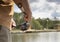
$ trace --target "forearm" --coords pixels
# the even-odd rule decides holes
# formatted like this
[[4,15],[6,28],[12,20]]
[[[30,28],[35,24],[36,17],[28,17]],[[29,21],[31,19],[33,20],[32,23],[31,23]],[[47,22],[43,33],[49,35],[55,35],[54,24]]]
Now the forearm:
[[28,1],[29,0],[17,0],[19,1],[15,0],[14,0],[15,4],[19,7],[24,14],[27,15],[28,18],[23,17],[27,20],[24,21],[28,20],[26,21],[31,21],[31,16],[32,18],[31,14],[32,15],[30,8]]

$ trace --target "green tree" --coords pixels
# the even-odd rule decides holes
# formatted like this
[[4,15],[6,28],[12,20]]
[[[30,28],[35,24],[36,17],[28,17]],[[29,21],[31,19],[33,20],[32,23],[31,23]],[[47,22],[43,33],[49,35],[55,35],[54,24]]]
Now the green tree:
[[42,29],[42,25],[38,22],[40,21],[36,21],[33,17],[32,19],[32,28],[35,29],[39,30]]
[[24,21],[23,18],[23,13],[17,13],[15,12],[13,17],[15,21],[17,26],[15,27],[18,28],[19,28],[19,25]]
[[37,20],[36,18],[37,22],[38,20],[39,22],[43,27],[43,30],[45,28],[49,29],[53,29],[53,25],[54,25],[53,21],[48,18],[40,19],[39,17]]

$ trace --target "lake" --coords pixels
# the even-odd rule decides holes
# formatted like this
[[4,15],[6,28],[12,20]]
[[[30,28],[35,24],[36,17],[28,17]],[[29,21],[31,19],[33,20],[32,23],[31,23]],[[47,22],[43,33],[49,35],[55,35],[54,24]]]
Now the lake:
[[37,33],[12,33],[12,42],[60,42],[60,32],[39,32]]

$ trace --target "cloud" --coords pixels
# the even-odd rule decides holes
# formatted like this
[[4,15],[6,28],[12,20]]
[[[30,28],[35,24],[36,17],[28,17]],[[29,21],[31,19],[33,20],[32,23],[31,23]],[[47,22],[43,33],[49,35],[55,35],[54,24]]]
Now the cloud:
[[59,13],[55,11],[50,15],[53,17],[60,17],[60,13]]
[[60,0],[46,0],[49,2],[54,2],[58,4],[60,4]]
[[51,16],[54,17],[60,17],[60,5],[56,4],[55,10],[51,13]]
[[49,17],[49,14],[45,12],[44,13],[42,12],[37,11],[33,12],[33,17],[35,17],[35,19],[40,18],[38,17],[42,18],[46,18]]
[[49,4],[44,4],[44,5],[40,7],[39,11],[42,12],[47,12],[53,10],[53,6],[52,8]]
[[38,2],[36,2],[36,1],[31,3],[30,6],[31,4],[32,16],[36,18],[37,18],[41,17],[39,18],[48,18],[46,17],[51,18],[52,18],[52,15],[54,16],[55,15],[58,17],[60,16],[56,15],[56,14],[57,13],[51,14],[56,10],[58,14],[59,13],[60,15],[59,11],[60,13],[60,5],[59,5],[54,2],[49,2],[46,0],[38,0]]
[[[38,18],[38,17],[44,18],[45,17],[45,18],[48,17],[49,14],[48,13],[50,13],[53,8],[48,3],[46,3],[46,1],[39,0],[39,2],[31,3],[31,9],[32,9],[33,17]],[[49,11],[50,11],[50,12]],[[48,15],[47,14],[48,14]]]
[[30,3],[37,2],[39,1],[37,0],[30,0]]
[[[48,18],[46,17],[51,18],[54,16],[59,17],[60,17],[60,4],[56,4],[60,2],[60,0],[28,0],[30,1],[30,5],[32,13],[32,16],[35,18],[40,18],[38,17],[43,18]],[[16,12],[20,12],[21,11],[17,8],[16,4],[15,7],[14,7]],[[57,1],[57,2],[56,3],[56,1]],[[56,12],[55,13],[55,11],[56,11]]]
[[60,0],[48,0],[46,1],[53,2],[60,2]]

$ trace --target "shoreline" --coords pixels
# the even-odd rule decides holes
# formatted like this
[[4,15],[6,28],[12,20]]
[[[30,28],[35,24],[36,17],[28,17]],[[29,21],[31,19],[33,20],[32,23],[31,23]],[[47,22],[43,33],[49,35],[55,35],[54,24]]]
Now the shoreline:
[[19,30],[12,30],[11,33],[35,33],[46,32],[60,32],[60,30],[54,30],[50,29],[44,30],[32,30],[34,29],[30,30],[23,31]]

